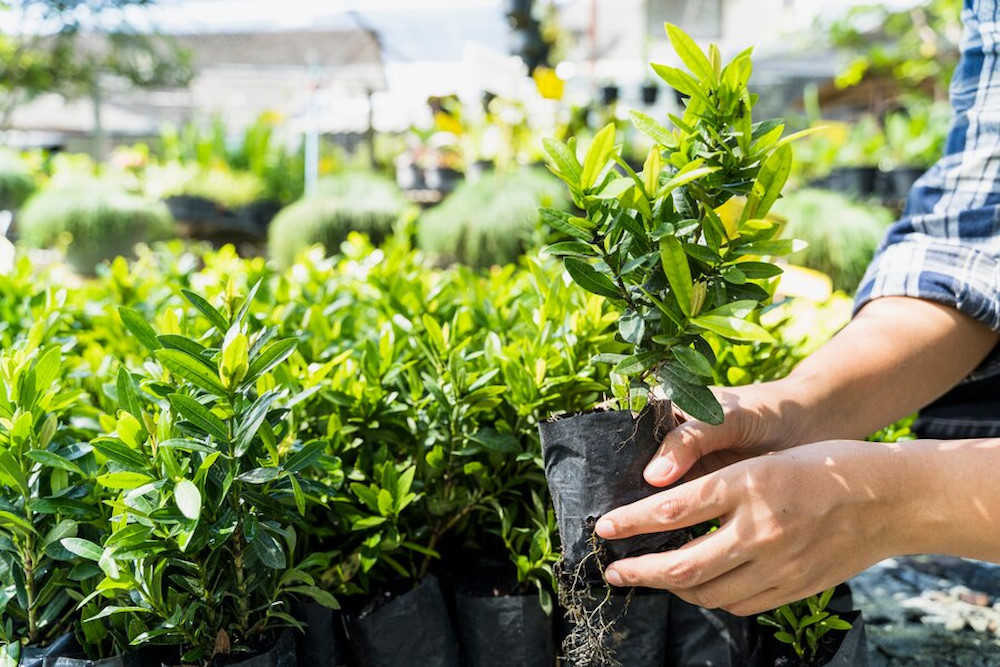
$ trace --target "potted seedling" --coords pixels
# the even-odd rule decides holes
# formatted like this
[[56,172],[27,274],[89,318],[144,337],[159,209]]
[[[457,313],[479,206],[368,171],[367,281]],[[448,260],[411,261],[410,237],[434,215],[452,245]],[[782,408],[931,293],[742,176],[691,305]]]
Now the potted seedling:
[[655,142],[639,174],[627,165],[616,142],[613,124],[599,131],[580,162],[574,142],[544,141],[552,171],[566,183],[581,215],[543,209],[543,217],[556,230],[570,239],[547,247],[549,254],[563,257],[568,276],[582,288],[609,299],[620,311],[618,334],[631,353],[599,356],[611,365],[613,400],[590,412],[554,418],[540,426],[547,477],[555,508],[563,550],[559,584],[561,602],[578,621],[565,647],[570,658],[591,664],[609,660],[601,632],[584,604],[591,585],[602,583],[604,566],[619,558],[678,547],[691,537],[686,530],[605,542],[597,537],[592,527],[603,513],[658,491],[644,481],[641,472],[674,422],[673,406],[702,421],[719,425],[723,417],[721,406],[707,385],[712,375],[713,354],[703,335],[708,331],[735,342],[770,341],[770,335],[751,318],[770,298],[767,281],[782,271],[762,258],[791,252],[793,241],[774,239],[779,226],[765,217],[779,195],[791,168],[792,154],[780,120],[752,121],[755,98],[747,89],[751,68],[749,49],[724,66],[714,44],[707,55],[677,27],[667,25],[668,36],[688,71],[656,64],[652,68],[668,85],[690,97],[683,118],[671,117],[672,130],[639,112],[632,112],[632,123]]
[[786,667],[820,665],[831,667],[866,667],[868,663],[864,625],[861,621],[859,610],[840,615],[834,612],[831,604],[838,590],[834,588],[817,595],[779,607],[771,612],[759,615],[756,619],[760,625],[772,629],[770,634],[763,634],[750,657],[751,667]]
[[103,539],[66,538],[60,541],[66,550],[98,565],[104,577],[93,595],[83,600],[84,627],[110,628],[115,645],[169,644],[181,648],[183,665],[294,665],[294,639],[285,630],[298,625],[289,613],[291,601],[306,598],[335,608],[336,603],[296,561],[296,533],[311,497],[303,492],[298,474],[324,454],[325,442],[313,441],[291,449],[282,445],[287,429],[284,391],[273,388],[272,372],[295,351],[295,339],[275,340],[275,330],[261,327],[248,315],[256,286],[245,300],[228,290],[221,310],[199,295],[184,291],[186,298],[208,322],[207,330],[191,321],[185,328],[205,330],[200,338],[172,334],[158,335],[137,311],[122,307],[119,312],[126,327],[150,352],[141,383],[125,368],[120,369],[114,389],[119,408],[111,420],[114,430],[90,443],[106,464],[96,482],[109,491],[111,514]]
[[93,480],[95,465],[88,448],[78,442],[86,437],[70,426],[70,418],[79,411],[80,392],[64,386],[64,371],[59,347],[44,347],[39,344],[42,321],[31,331],[30,335],[0,356],[0,583],[0,665],[36,665],[45,657],[54,658],[80,652],[72,632],[77,616],[75,606],[83,598],[87,580],[93,575],[74,554],[63,548],[59,540],[85,532],[87,525],[99,512]]

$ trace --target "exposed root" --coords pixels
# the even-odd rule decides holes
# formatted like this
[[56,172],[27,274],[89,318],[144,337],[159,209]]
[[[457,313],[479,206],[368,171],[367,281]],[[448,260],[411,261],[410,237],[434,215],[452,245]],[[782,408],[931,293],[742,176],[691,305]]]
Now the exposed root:
[[618,640],[616,626],[617,621],[627,610],[633,592],[628,593],[623,610],[617,613],[612,603],[612,590],[610,586],[594,587],[589,584],[586,572],[589,565],[594,561],[602,573],[606,564],[606,555],[600,540],[595,533],[591,533],[591,552],[571,571],[566,570],[561,559],[557,565],[558,589],[558,602],[566,611],[566,617],[573,627],[561,646],[566,660],[573,667],[622,667],[615,657],[614,647]]

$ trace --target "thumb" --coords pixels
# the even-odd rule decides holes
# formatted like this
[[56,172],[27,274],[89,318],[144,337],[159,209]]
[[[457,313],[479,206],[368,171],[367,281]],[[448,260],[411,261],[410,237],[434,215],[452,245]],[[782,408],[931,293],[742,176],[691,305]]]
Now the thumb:
[[714,426],[698,420],[690,419],[677,426],[666,435],[657,452],[644,469],[644,478],[649,484],[659,487],[667,486],[679,480],[706,454],[726,448],[732,439],[731,429],[724,421],[722,425]]

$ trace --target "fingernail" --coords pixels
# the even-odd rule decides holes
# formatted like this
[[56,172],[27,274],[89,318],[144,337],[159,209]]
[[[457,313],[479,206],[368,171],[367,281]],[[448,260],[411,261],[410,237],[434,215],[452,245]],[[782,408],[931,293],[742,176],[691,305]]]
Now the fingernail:
[[607,538],[613,537],[616,531],[614,523],[609,519],[605,518],[600,518],[595,525],[595,531],[599,536]]
[[604,575],[606,582],[611,585],[617,587],[623,585],[623,581],[621,575],[612,567],[610,567],[605,570]]
[[657,456],[648,464],[644,472],[644,476],[648,479],[652,479],[656,480],[664,478],[670,474],[673,468],[671,463],[665,456]]

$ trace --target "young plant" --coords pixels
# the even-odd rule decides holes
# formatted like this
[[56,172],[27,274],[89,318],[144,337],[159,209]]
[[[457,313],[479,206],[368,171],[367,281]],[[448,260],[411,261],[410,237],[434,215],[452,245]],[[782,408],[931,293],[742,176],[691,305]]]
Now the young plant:
[[95,465],[87,447],[78,441],[87,437],[75,431],[68,423],[81,392],[64,387],[61,349],[39,345],[43,327],[35,326],[30,335],[0,357],[0,583],[0,665],[17,664],[23,645],[44,646],[71,629],[76,619],[75,606],[83,597],[84,583],[92,575],[79,559],[60,544],[60,540],[82,534],[87,523],[99,515],[94,484]]
[[826,609],[836,589],[829,589],[821,594],[782,606],[772,612],[758,615],[757,620],[759,624],[775,629],[774,636],[777,641],[789,645],[802,662],[808,665],[818,654],[821,640],[831,631],[846,631],[851,629],[851,624]]
[[[313,497],[305,495],[298,475],[322,456],[327,444],[318,440],[289,448],[285,407],[287,392],[274,386],[272,371],[295,352],[295,339],[275,340],[273,328],[257,328],[248,314],[257,287],[242,301],[228,290],[221,310],[193,292],[183,294],[211,325],[201,340],[174,334],[158,335],[136,311],[122,307],[120,313],[125,326],[151,353],[141,384],[122,367],[114,387],[120,408],[112,420],[114,432],[91,443],[107,465],[96,481],[112,493],[113,516],[102,543],[73,537],[61,540],[66,550],[98,564],[105,577],[85,602],[84,628],[128,629],[113,636],[119,650],[148,643],[180,644],[185,664],[207,664],[217,655],[266,649],[281,628],[297,625],[287,604],[299,595],[336,608],[336,601],[296,564],[296,532]],[[126,623],[106,624],[100,620],[125,615]]]
[[654,71],[689,100],[682,119],[671,116],[672,130],[638,111],[632,111],[632,124],[655,142],[639,174],[622,157],[612,124],[599,131],[580,162],[574,141],[545,140],[551,169],[568,185],[574,202],[584,213],[578,216],[547,208],[542,214],[552,228],[571,239],[548,246],[548,253],[563,257],[568,275],[584,289],[605,297],[622,310],[617,333],[631,348],[631,355],[601,355],[601,360],[613,363],[614,392],[623,407],[640,408],[648,399],[652,384],[658,385],[666,397],[694,417],[715,425],[722,421],[722,409],[707,385],[712,374],[712,353],[702,334],[709,331],[736,342],[770,342],[770,334],[748,318],[771,298],[766,282],[782,272],[776,265],[755,258],[792,252],[793,241],[774,239],[779,225],[765,218],[787,178],[793,160],[788,137],[781,138],[785,127],[779,120],[752,121],[752,110],[757,97],[746,89],[752,68],[749,49],[723,67],[718,47],[710,46],[707,56],[682,30],[668,24],[666,30],[678,55],[690,71],[654,64]]

